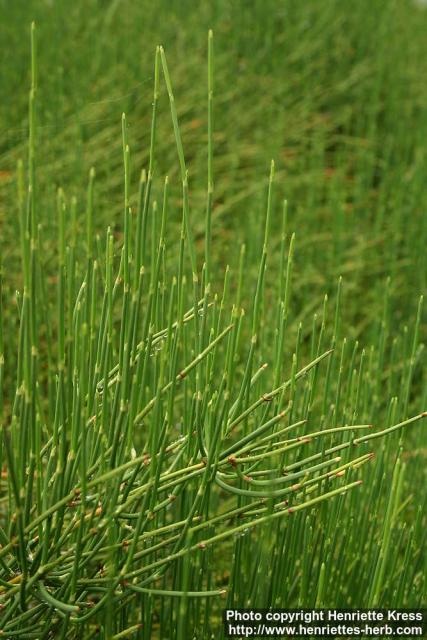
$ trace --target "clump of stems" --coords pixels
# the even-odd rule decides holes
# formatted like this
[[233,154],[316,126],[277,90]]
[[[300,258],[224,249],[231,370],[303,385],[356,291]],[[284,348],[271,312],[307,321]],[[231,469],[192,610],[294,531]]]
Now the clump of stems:
[[[408,366],[399,381],[391,377],[381,422],[373,427],[368,415],[374,386],[383,383],[376,367],[384,358],[384,350],[361,353],[340,335],[340,294],[330,330],[327,321],[327,303],[307,334],[292,329],[291,285],[295,238],[287,229],[287,206],[284,202],[280,247],[280,278],[272,284],[267,277],[274,202],[275,165],[272,161],[265,203],[264,236],[254,283],[247,280],[244,247],[237,274],[215,268],[214,214],[213,35],[208,36],[207,190],[203,252],[199,251],[193,236],[189,191],[190,181],[170,74],[163,47],[157,47],[154,63],[154,86],[148,166],[142,168],[136,198],[127,117],[122,115],[123,171],[123,234],[119,237],[109,227],[104,235],[96,236],[96,171],[90,170],[85,206],[57,190],[57,241],[54,294],[48,284],[49,268],[42,253],[37,181],[37,66],[35,25],[31,26],[32,78],[29,102],[29,147],[26,196],[19,196],[23,289],[18,298],[18,332],[15,382],[9,404],[2,406],[0,461],[3,465],[0,540],[0,625],[6,638],[83,638],[167,637],[177,620],[176,638],[188,638],[188,624],[207,630],[224,604],[283,605],[285,596],[298,605],[326,604],[327,584],[333,584],[337,572],[353,571],[354,580],[363,573],[357,553],[375,559],[366,604],[380,605],[395,572],[390,541],[402,501],[404,467],[398,456],[406,428],[427,416],[422,412],[408,416],[411,384],[417,355],[421,303]],[[156,134],[158,102],[163,87],[168,96],[180,172],[181,212],[171,205],[170,191],[177,186],[156,174]],[[394,465],[378,559],[374,555],[368,524],[344,546],[342,527],[358,521],[375,502],[377,484],[387,481],[390,455]],[[177,255],[168,250],[169,219],[179,214],[181,221]],[[333,604],[361,604],[343,581]],[[392,583],[402,599],[417,570]],[[365,493],[359,494],[365,465],[376,467]],[[304,339],[310,340],[311,357],[303,361],[300,348]],[[0,381],[4,381],[3,336],[0,332]],[[85,218],[86,237],[82,239],[75,228]],[[406,380],[404,396],[400,401],[394,389]],[[219,568],[215,565],[224,552],[229,561]],[[411,534],[416,540],[421,524],[416,521]]]

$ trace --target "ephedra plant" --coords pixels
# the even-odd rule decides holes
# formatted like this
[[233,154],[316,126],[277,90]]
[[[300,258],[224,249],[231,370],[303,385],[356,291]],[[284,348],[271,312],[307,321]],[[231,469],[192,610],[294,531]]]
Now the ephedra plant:
[[[286,202],[283,207],[281,238],[272,257],[270,226],[277,225],[272,162],[265,206],[265,232],[255,279],[242,247],[238,272],[218,274],[213,228],[213,39],[209,33],[207,189],[204,250],[195,247],[189,196],[189,179],[165,51],[159,46],[155,55],[151,135],[148,166],[143,166],[136,199],[130,171],[131,151],[125,114],[122,118],[124,204],[122,233],[96,234],[96,171],[91,169],[84,213],[86,233],[80,233],[80,202],[57,190],[57,240],[49,238],[56,267],[43,254],[43,214],[37,186],[36,139],[37,67],[33,24],[28,165],[18,167],[18,209],[21,227],[22,289],[17,296],[16,334],[1,333],[1,352],[6,341],[8,358],[1,358],[2,401],[0,571],[0,627],[6,638],[207,638],[220,636],[220,610],[226,606],[363,606],[396,603],[420,604],[425,594],[422,553],[424,517],[421,506],[409,530],[399,525],[399,514],[405,506],[403,465],[399,457],[404,429],[427,415],[419,411],[409,417],[411,382],[417,358],[421,303],[412,341],[388,350],[386,314],[380,324],[377,344],[365,351],[340,335],[341,280],[331,324],[327,317],[327,300],[307,331],[292,318],[291,287],[295,237],[288,234]],[[156,124],[159,95],[167,87],[182,187],[181,211],[171,202],[169,178],[156,175]],[[403,571],[390,545],[407,548]],[[269,278],[269,263],[279,264],[277,277]]]

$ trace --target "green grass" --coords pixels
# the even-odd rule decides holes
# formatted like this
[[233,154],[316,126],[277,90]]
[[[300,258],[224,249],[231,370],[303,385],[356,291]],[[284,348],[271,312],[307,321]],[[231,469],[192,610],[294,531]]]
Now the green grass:
[[[357,3],[350,15],[333,0],[324,4],[254,3],[252,10],[219,2],[187,19],[187,3],[148,5],[84,3],[82,16],[64,4],[31,6],[40,27],[32,36],[32,65],[25,50],[7,70],[2,108],[9,129],[2,137],[2,319],[1,350],[2,413],[0,525],[0,625],[6,637],[47,638],[221,638],[221,609],[227,606],[425,607],[427,590],[425,432],[426,390],[422,294],[425,288],[424,142],[423,33],[427,14],[406,2]],[[29,8],[8,5],[1,29],[10,44],[23,38]],[[15,84],[20,65],[31,68],[28,122],[23,112],[26,92]],[[135,34],[142,23],[148,43],[165,45],[141,56]],[[211,37],[206,48],[207,27],[215,27],[215,57]],[[52,31],[58,20],[67,30]]]

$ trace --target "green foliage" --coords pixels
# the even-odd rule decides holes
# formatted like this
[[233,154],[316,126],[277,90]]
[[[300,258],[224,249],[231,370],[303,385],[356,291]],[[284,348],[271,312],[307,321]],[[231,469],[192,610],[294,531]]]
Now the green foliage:
[[[224,606],[423,606],[427,593],[425,442],[426,394],[422,314],[426,228],[417,209],[423,205],[420,91],[405,63],[421,68],[417,38],[402,55],[410,24],[417,34],[425,14],[405,3],[370,3],[360,2],[350,17],[331,0],[320,8],[318,3],[254,3],[252,9],[232,5],[218,18],[223,2],[201,9],[192,45],[198,65],[155,48],[151,94],[132,88],[122,124],[115,95],[141,66],[126,28],[143,20],[153,39],[165,15],[164,43],[179,23],[188,48],[193,17],[185,29],[182,21],[192,3],[159,3],[154,12],[114,1],[100,11],[94,1],[86,3],[82,18],[70,8],[69,30],[86,21],[76,65],[87,72],[54,80],[72,39],[48,41],[31,31],[32,55],[28,126],[28,159],[1,188],[10,209],[0,209],[8,224],[2,243],[0,370],[3,436],[0,446],[0,625],[6,637],[47,638],[219,638]],[[205,20],[219,27],[214,59],[212,31],[208,36],[207,65],[199,62]],[[112,102],[89,105],[82,96],[103,68],[112,70],[92,87],[98,97],[109,95]],[[1,28],[11,39],[14,20],[25,20],[18,2]],[[4,157],[10,163],[23,155],[19,140],[8,140]],[[106,121],[85,132],[85,110]],[[9,243],[16,210],[21,243]],[[57,135],[47,135],[53,111],[59,116]],[[230,60],[244,77],[231,82],[227,65]],[[49,29],[50,9],[42,8],[41,33]],[[397,34],[392,31],[403,14],[409,22]],[[72,100],[83,101],[77,121]],[[56,16],[64,15],[65,3],[57,3]],[[121,223],[115,216],[121,190]],[[417,117],[418,131],[404,127]],[[53,52],[61,52],[51,75]],[[347,74],[338,54],[348,56]],[[84,170],[86,188],[78,192]],[[272,155],[269,178],[263,175]]]

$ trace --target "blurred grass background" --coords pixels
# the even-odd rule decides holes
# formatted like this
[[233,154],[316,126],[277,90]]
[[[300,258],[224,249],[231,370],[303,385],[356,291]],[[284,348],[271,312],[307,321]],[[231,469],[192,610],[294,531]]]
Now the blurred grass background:
[[[245,241],[249,257],[257,255],[261,244],[262,213],[270,158],[275,158],[277,168],[276,225],[280,225],[282,197],[289,201],[289,228],[297,233],[295,310],[314,309],[327,291],[333,297],[339,274],[344,278],[346,324],[355,336],[374,328],[385,282],[390,274],[395,303],[391,317],[395,329],[414,316],[418,295],[425,289],[427,268],[426,167],[427,112],[426,45],[427,12],[409,0],[302,1],[241,0],[132,2],[128,0],[39,1],[1,1],[0,31],[2,54],[0,117],[0,222],[7,249],[3,261],[18,273],[18,263],[14,262],[17,232],[15,167],[18,158],[25,158],[28,122],[27,109],[29,78],[29,23],[34,18],[39,30],[38,177],[43,204],[44,236],[49,240],[58,185],[79,198],[79,209],[83,212],[89,167],[96,166],[97,229],[120,222],[122,189],[120,117],[123,110],[129,119],[134,188],[147,158],[155,44],[163,43],[169,58],[190,178],[193,227],[202,236],[206,181],[206,32],[212,27],[215,35],[215,206],[213,228],[217,262],[236,264],[236,241]],[[176,178],[177,163],[166,93],[163,86],[160,107],[156,173]]]

